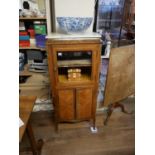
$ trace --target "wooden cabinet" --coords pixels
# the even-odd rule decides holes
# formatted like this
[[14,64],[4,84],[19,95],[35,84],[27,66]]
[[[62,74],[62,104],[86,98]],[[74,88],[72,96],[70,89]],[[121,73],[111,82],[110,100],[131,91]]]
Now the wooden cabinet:
[[[100,52],[101,46],[99,34],[98,37],[92,38],[84,37],[86,38],[69,38],[67,34],[65,37],[48,37],[47,41],[48,61],[52,93],[54,104],[56,127],[58,127],[58,123],[60,122],[89,120],[92,121],[94,128],[95,126],[95,119],[96,107],[98,88],[99,77],[100,63]],[[70,79],[70,72],[72,77]]]

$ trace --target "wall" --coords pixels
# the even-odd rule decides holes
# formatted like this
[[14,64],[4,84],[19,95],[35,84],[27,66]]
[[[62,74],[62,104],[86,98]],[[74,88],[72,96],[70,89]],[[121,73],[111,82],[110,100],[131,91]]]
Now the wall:
[[45,8],[45,0],[36,0],[36,1],[38,5],[39,10],[44,10]]

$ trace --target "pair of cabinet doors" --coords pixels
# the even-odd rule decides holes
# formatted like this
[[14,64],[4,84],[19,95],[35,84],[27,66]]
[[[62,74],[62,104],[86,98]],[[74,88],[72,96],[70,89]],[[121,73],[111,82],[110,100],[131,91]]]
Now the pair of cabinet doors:
[[76,89],[72,89],[58,90],[58,97],[59,109],[58,107],[59,114],[59,118],[61,121],[78,120],[86,120],[91,118],[92,117],[92,113],[93,97],[93,88],[74,88]]

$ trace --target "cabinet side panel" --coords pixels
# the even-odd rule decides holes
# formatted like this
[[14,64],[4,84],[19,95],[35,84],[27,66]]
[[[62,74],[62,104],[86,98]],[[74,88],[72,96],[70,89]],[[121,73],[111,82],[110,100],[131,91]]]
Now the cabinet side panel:
[[49,73],[50,77],[49,75],[50,79],[50,85],[52,90],[51,94],[54,99],[55,95],[55,83],[54,72],[53,69],[54,71],[53,66],[54,66],[53,63],[54,65],[53,58],[53,54],[52,50],[53,52],[53,47],[51,45],[47,45],[48,59],[48,67]]
[[86,88],[84,89],[78,89],[76,92],[76,118],[79,119],[90,119],[92,115],[91,111],[92,113],[92,88]]
[[59,119],[63,121],[63,120],[65,121],[69,120],[74,119],[74,115],[75,111],[74,108],[75,110],[74,105],[74,97],[75,99],[74,94],[74,90],[60,90],[58,91],[59,103]]

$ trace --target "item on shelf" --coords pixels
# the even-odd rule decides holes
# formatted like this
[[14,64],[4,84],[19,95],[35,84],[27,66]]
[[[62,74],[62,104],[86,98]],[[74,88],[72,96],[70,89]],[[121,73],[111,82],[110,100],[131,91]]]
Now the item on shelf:
[[24,68],[25,61],[25,57],[23,53],[19,53],[19,71],[22,71]]
[[34,29],[28,29],[29,35],[30,33],[30,38],[35,38],[35,33]]
[[40,21],[35,21],[34,24],[35,35],[36,43],[37,48],[38,47],[45,48],[46,37],[45,39],[46,35],[46,22]]
[[19,22],[19,31],[25,31],[25,27],[24,22]]
[[19,38],[19,40],[25,40],[25,41],[30,39],[29,35],[20,35]]
[[43,53],[41,51],[37,50],[27,50],[27,54],[28,64],[30,60],[35,60],[42,61],[45,57]]
[[43,11],[35,10],[30,10],[24,9],[22,10],[21,10],[19,14],[21,18],[22,17],[26,17],[24,18],[33,17],[45,17],[45,13]]
[[21,16],[26,17],[34,17],[39,15],[40,13],[37,0],[25,0],[21,3],[20,4],[20,9],[22,10],[20,14]]
[[29,67],[29,71],[38,72],[47,72],[48,70],[47,59],[44,59],[43,62],[32,62]]
[[35,20],[34,25],[35,34],[39,34],[46,35],[46,22],[42,21],[36,21]]
[[30,38],[30,43],[31,47],[34,47],[36,45],[36,41],[35,38]]
[[19,34],[19,46],[22,47],[29,47],[30,45],[30,38],[27,32],[28,31],[20,31]]
[[[45,59],[43,59],[42,61],[36,61],[36,60],[29,60],[29,63],[28,64],[30,64],[30,66],[38,66],[39,67],[40,66],[40,68],[42,67],[42,68],[45,68],[45,66],[47,66],[49,64],[47,63],[47,59],[45,58]],[[42,66],[43,66],[43,67]]]
[[46,14],[45,9],[41,8],[39,10],[39,7],[37,3],[37,1],[33,0],[25,0],[27,1],[23,1],[23,5],[21,2],[20,6],[19,10],[20,8],[20,14],[18,15],[25,17],[45,17]]
[[46,35],[36,34],[35,39],[36,37],[36,46],[41,48],[45,48],[46,44]]
[[57,17],[57,21],[59,25],[60,28],[64,31],[68,33],[79,33],[83,32],[82,33],[84,32],[88,29],[92,22],[93,18],[91,17]]
[[22,47],[30,47],[30,41],[29,40],[25,41],[26,40],[20,40],[19,42],[19,46]]
[[27,56],[29,67],[29,71],[38,72],[47,72],[48,68],[47,58],[46,57],[41,51],[33,50],[27,50]]
[[24,17],[29,17],[33,16],[33,15],[32,11],[31,11],[27,9],[22,9],[21,13],[19,14]]
[[81,69],[75,68],[77,69],[68,69],[68,80],[79,80],[81,77]]
[[22,36],[28,35],[27,31],[19,31],[19,35]]
[[36,44],[35,36],[35,32],[34,29],[28,29],[28,31],[30,35],[30,44],[31,46],[35,46]]

